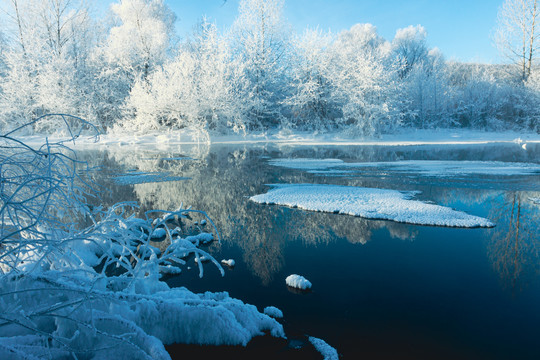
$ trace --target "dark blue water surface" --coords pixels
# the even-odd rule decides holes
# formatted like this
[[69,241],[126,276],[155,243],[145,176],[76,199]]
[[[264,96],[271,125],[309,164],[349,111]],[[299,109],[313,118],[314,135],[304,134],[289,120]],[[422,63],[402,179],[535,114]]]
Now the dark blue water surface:
[[[212,264],[206,265],[204,278],[199,280],[197,267],[191,261],[183,274],[166,279],[171,286],[185,286],[194,291],[228,291],[230,295],[257,306],[260,310],[269,305],[278,306],[284,313],[283,323],[291,341],[271,347],[258,340],[250,350],[271,357],[280,357],[280,346],[306,345],[306,335],[321,338],[336,348],[344,359],[540,359],[540,207],[530,199],[540,198],[540,174],[509,176],[483,175],[429,176],[377,168],[327,176],[272,166],[267,161],[278,158],[335,158],[350,162],[417,160],[471,160],[540,163],[540,145],[528,144],[526,151],[516,144],[390,147],[386,146],[338,146],[320,147],[264,145],[260,146],[217,145],[209,147],[179,147],[160,152],[128,149],[88,152],[82,155],[103,168],[96,181],[104,186],[103,199],[108,203],[133,199],[142,204],[142,211],[154,208],[174,211],[182,203],[207,212],[221,232],[223,243],[210,246],[207,250],[218,259],[235,259],[237,265],[222,278]],[[492,229],[462,229],[408,225],[252,203],[248,198],[267,191],[270,183],[318,183],[422,191],[418,198],[488,218],[498,225]],[[115,183],[115,177],[129,172],[166,173],[177,181],[125,184]],[[299,293],[286,288],[285,277],[294,273],[303,275],[314,284],[311,293]],[[171,347],[171,353],[195,351],[200,357],[215,351],[207,348]],[[237,348],[234,357],[249,358],[254,354]],[[317,358],[318,354],[306,350],[304,358]]]

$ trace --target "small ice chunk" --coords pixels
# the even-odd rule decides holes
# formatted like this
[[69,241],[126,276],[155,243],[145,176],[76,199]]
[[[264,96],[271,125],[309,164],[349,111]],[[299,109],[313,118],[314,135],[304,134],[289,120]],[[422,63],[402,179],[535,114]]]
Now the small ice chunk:
[[286,279],[286,284],[291,287],[303,290],[307,290],[312,288],[312,283],[302,276],[294,274],[293,275],[289,275]]
[[264,308],[263,312],[267,315],[274,318],[279,319],[283,318],[283,312],[279,309],[277,307],[271,306],[267,306],[269,307]]
[[221,260],[221,262],[222,264],[227,266],[230,267],[234,267],[235,265],[235,260],[231,259],[225,260],[227,259],[225,259]]
[[339,360],[339,356],[337,350],[331,346],[327,344],[324,340],[314,337],[310,336],[308,339],[318,352],[323,356],[324,360]]

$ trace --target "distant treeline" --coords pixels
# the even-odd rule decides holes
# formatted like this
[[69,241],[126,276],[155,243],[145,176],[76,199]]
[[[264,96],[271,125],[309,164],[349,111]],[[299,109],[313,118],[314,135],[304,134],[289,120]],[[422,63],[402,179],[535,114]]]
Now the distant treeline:
[[[540,69],[534,68],[526,80],[514,65],[467,64],[447,61],[438,49],[427,47],[425,29],[418,25],[398,30],[391,41],[381,38],[372,24],[358,24],[336,35],[311,28],[297,35],[283,18],[283,0],[241,0],[235,23],[228,29],[220,32],[214,23],[202,19],[184,39],[178,39],[174,30],[175,14],[160,0],[120,0],[111,5],[110,14],[103,19],[94,18],[85,0],[13,0],[4,2],[4,16],[0,30],[0,128],[4,132],[45,113],[64,113],[82,117],[106,130],[137,132],[187,128],[224,133],[257,131],[281,128],[319,132],[344,131],[360,136],[370,136],[393,131],[398,127],[433,128],[463,127],[488,130],[513,129],[540,131]],[[37,123],[33,130],[37,132],[51,132],[57,130],[55,124]]]

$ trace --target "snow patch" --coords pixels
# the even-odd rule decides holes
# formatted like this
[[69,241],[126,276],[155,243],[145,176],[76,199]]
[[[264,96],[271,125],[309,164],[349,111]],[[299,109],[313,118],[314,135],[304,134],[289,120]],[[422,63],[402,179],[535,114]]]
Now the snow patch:
[[312,285],[311,282],[302,276],[294,274],[290,275],[286,278],[286,282],[287,286],[303,290],[307,290],[311,289]]
[[411,199],[419,192],[411,191],[404,192],[393,190],[330,185],[304,184],[273,184],[271,189],[268,193],[254,196],[249,199],[260,204],[276,204],[313,211],[343,214],[371,219],[388,220],[411,224],[470,228],[495,226],[492,222],[484,218],[473,216],[450,208]]
[[314,337],[309,336],[311,337],[308,338],[311,343],[320,354],[323,355],[324,360],[338,360],[339,356],[337,350],[331,346],[327,344],[324,340]]

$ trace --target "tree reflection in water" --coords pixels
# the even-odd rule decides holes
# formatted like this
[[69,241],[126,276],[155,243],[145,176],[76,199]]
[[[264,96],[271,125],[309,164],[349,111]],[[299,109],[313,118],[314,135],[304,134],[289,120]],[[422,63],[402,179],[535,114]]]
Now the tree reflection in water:
[[496,205],[492,207],[492,217],[497,223],[497,227],[489,234],[488,249],[488,256],[495,270],[499,275],[505,286],[510,287],[514,290],[519,290],[537,277],[540,273],[540,207],[528,199],[538,197],[540,193],[536,192],[524,192],[514,191],[502,194],[499,198],[495,199]]
[[[88,160],[103,167],[102,179],[94,179],[110,190],[110,203],[120,200],[134,200],[142,205],[141,212],[153,208],[175,211],[181,203],[206,211],[220,230],[224,244],[237,246],[241,249],[243,260],[250,271],[265,284],[269,284],[285,265],[284,250],[290,241],[300,241],[306,246],[317,246],[345,239],[352,244],[367,244],[376,230],[385,229],[393,239],[412,240],[417,236],[417,227],[385,221],[376,221],[340,215],[309,212],[281,207],[256,204],[247,200],[250,196],[268,191],[265,183],[324,183],[354,186],[383,187],[404,190],[424,190],[424,196],[442,204],[451,204],[456,200],[468,206],[476,206],[492,199],[497,191],[497,181],[491,181],[488,189],[480,191],[483,179],[475,179],[473,189],[463,185],[465,180],[429,179],[390,173],[383,175],[358,174],[351,177],[319,176],[305,172],[269,166],[265,158],[305,157],[310,158],[337,158],[353,161],[393,161],[401,159],[500,160],[507,156],[512,160],[531,161],[529,152],[516,154],[504,148],[491,146],[477,147],[472,152],[465,149],[432,149],[426,147],[347,147],[241,146],[237,145],[212,147],[184,145],[162,151],[118,148],[107,152],[87,152]],[[537,193],[505,192],[492,208],[490,219],[496,221],[497,227],[489,231],[488,255],[496,271],[513,287],[526,274],[538,273],[538,206],[527,200]],[[190,180],[139,184],[131,186],[122,186],[113,182],[113,177],[128,170],[147,172],[165,172],[172,176],[186,177]]]

